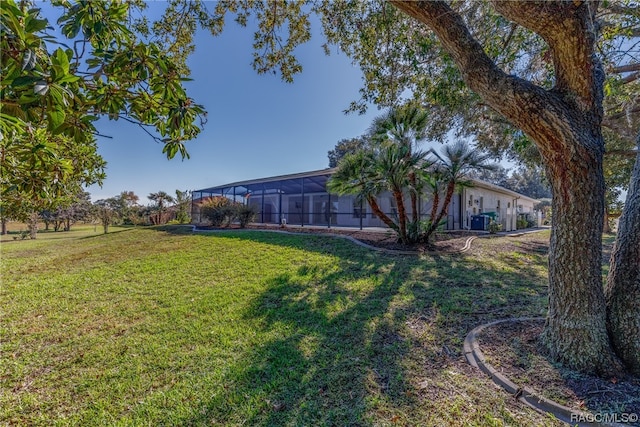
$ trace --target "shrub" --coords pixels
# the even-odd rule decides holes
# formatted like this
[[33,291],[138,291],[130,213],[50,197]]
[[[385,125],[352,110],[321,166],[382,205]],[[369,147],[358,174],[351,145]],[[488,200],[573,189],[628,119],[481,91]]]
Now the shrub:
[[240,224],[240,228],[245,228],[247,224],[253,221],[256,217],[256,213],[253,207],[244,205],[239,205],[236,209],[236,216]]
[[500,231],[502,231],[502,224],[501,224],[496,221],[492,219],[489,224],[488,226],[488,230],[490,234],[494,234]]
[[516,222],[516,228],[519,229],[523,229],[528,228],[528,221],[524,218],[518,218]]
[[245,228],[247,224],[255,219],[256,213],[254,208],[250,207],[221,196],[216,196],[203,201],[200,205],[200,210],[201,216],[207,219],[215,227],[229,226],[235,220],[239,221],[241,228]]
[[221,227],[226,221],[228,225],[233,219],[235,210],[233,206],[235,203],[226,197],[220,196],[216,196],[207,199],[200,203],[200,208],[201,216],[209,220],[212,226],[217,227]]

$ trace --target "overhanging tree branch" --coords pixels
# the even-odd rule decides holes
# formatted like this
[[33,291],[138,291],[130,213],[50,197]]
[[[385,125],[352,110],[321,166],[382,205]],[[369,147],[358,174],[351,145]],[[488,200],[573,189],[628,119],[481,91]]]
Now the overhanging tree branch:
[[[595,73],[585,73],[581,67],[576,67],[575,64],[583,64],[590,69],[599,68],[599,63],[594,54],[592,46],[596,35],[594,26],[597,2],[535,2],[493,1],[492,3],[497,11],[507,18],[540,35],[549,45],[555,70],[555,89],[561,92],[570,93],[578,97],[578,105],[581,109],[589,111],[596,107],[597,101],[602,96],[593,92],[598,85],[594,84]],[[571,44],[571,49],[567,49],[567,44]]]

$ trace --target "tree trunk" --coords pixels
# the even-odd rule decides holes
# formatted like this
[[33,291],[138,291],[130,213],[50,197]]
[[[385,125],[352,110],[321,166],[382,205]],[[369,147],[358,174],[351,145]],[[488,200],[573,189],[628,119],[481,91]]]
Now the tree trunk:
[[367,201],[371,207],[374,214],[379,218],[390,228],[399,233],[399,228],[380,208],[375,197],[368,197]]
[[0,221],[1,226],[1,230],[0,234],[2,235],[6,235],[7,233],[7,219],[3,218]]
[[433,197],[432,206],[430,214],[429,221],[433,222],[436,217],[439,203],[439,190],[438,186],[435,186],[433,192]]
[[609,219],[610,219],[609,215],[608,208],[605,208],[604,212],[603,223],[603,233],[612,233],[612,230],[609,223]]
[[38,225],[38,221],[39,217],[37,213],[31,213],[29,217],[28,230],[29,228],[30,238],[32,239],[36,239],[37,237]]
[[[430,226],[425,233],[424,238],[427,243],[430,237],[436,230],[440,222],[444,216],[447,212],[450,203],[455,190],[455,182],[450,181],[447,186],[445,197],[442,207],[439,212],[435,219],[431,217],[431,222]],[[432,212],[434,211],[432,207]],[[435,196],[434,201],[435,203]]]
[[407,218],[403,194],[400,189],[396,189],[393,193],[397,206],[398,212],[398,222],[400,239],[404,244],[408,243],[407,231],[406,222]]
[[[622,215],[619,220],[616,240],[611,258],[611,265],[607,280],[605,292],[607,307],[607,325],[614,350],[630,372],[640,376],[640,226],[640,150],[633,170]],[[637,142],[640,149],[640,134]]]
[[415,172],[410,172],[409,177],[409,181],[412,187],[410,191],[410,197],[412,213],[412,221],[415,225],[419,222],[418,209],[418,200],[416,188],[417,186],[417,181]]
[[601,245],[604,205],[604,179],[602,171],[602,152],[583,150],[581,158],[566,162],[561,166],[547,168],[553,191],[552,205],[554,220],[552,226],[549,256],[549,308],[543,338],[552,358],[573,369],[603,375],[612,375],[621,368],[612,353],[606,327],[606,312],[602,282],[602,249]]

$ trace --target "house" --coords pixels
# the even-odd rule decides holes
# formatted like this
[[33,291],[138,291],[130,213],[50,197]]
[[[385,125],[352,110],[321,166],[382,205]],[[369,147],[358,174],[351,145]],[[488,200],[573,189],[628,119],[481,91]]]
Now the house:
[[[326,184],[335,169],[331,168],[319,170],[236,182],[192,191],[192,221],[197,224],[202,222],[198,208],[198,202],[209,197],[222,196],[253,206],[257,213],[256,222],[264,223],[337,227],[387,227],[384,223],[374,215],[367,203],[358,200],[357,196],[329,194],[326,189]],[[450,205],[445,227],[448,230],[471,229],[475,225],[473,216],[482,214],[490,216],[500,223],[505,231],[515,230],[518,217],[528,215],[535,220],[534,208],[537,200],[492,184],[478,180],[473,180],[473,186],[455,194]],[[397,216],[397,206],[390,193],[382,193],[378,198],[380,208],[391,217]],[[431,207],[430,196],[426,194],[419,198],[419,211],[421,218],[428,219]]]

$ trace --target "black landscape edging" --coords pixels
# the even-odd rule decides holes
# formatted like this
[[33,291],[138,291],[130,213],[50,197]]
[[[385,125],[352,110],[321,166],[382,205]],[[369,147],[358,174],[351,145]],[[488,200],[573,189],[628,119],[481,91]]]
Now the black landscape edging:
[[545,320],[537,316],[536,318],[513,318],[494,321],[474,328],[466,337],[463,346],[463,351],[466,359],[471,366],[478,368],[487,374],[494,382],[512,395],[519,401],[541,413],[554,415],[557,419],[568,424],[581,427],[606,426],[616,427],[625,425],[618,423],[576,422],[570,421],[575,418],[580,420],[589,419],[590,414],[581,411],[577,411],[538,395],[527,386],[520,387],[514,383],[488,363],[480,349],[477,339],[478,334],[487,328],[501,323],[512,322],[537,321]]

